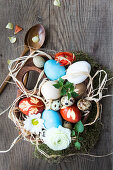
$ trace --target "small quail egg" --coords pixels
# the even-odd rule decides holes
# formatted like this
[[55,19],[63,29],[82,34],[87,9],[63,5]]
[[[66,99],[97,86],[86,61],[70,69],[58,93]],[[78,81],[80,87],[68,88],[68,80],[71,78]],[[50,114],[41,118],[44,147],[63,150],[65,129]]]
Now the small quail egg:
[[70,122],[66,121],[64,121],[63,127],[66,128],[70,128],[68,129],[72,130],[72,124]]
[[44,67],[44,65],[45,61],[43,57],[39,56],[35,56],[34,58],[33,56],[33,62],[36,67],[40,68]]
[[61,106],[60,100],[56,100],[52,102],[50,108],[55,111],[61,110],[60,109],[60,104]]
[[91,106],[91,102],[85,99],[81,99],[77,102],[77,106],[81,111],[85,111],[90,110]]
[[69,96],[63,96],[61,99],[61,105],[65,106],[69,106],[73,105],[75,101],[73,97],[72,96],[69,100],[68,97]]

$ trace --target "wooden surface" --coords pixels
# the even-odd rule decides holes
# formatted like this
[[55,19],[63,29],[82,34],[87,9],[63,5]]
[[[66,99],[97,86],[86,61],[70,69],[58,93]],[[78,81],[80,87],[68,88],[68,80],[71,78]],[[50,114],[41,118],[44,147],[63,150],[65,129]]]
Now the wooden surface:
[[[52,49],[61,50],[71,51],[80,50],[87,52],[93,56],[102,64],[106,66],[111,69],[113,68],[113,0],[61,0],[61,8],[53,6],[53,0],[0,0],[0,82],[2,82],[8,72],[7,64],[7,60],[18,57],[20,55],[23,48],[24,37],[27,30],[32,26],[38,23],[42,23],[46,30],[46,39],[44,47]],[[55,164],[50,165],[45,161],[40,160],[33,157],[33,153],[34,149],[30,143],[24,141],[20,141],[9,153],[4,154],[0,154],[0,170],[59,170],[112,170],[112,156],[107,157],[103,158],[90,158],[74,157],[69,160],[71,162],[63,162],[60,164],[55,165]],[[100,155],[108,153],[112,151],[112,136],[113,132],[112,113],[113,108],[112,103],[112,98],[110,97],[103,100],[103,111],[102,115],[103,127],[102,134],[99,141],[91,153],[95,154]],[[0,117],[0,150],[4,150],[8,148],[13,140],[18,134],[13,122],[10,121],[7,116],[9,112],[7,112]],[[16,89],[15,85],[8,84],[7,88],[5,90],[0,97],[0,111],[2,111],[8,107],[16,97]],[[20,32],[17,36],[17,42],[14,44],[9,43],[8,36],[12,36],[13,32],[12,30],[6,30],[5,27],[8,22],[11,22],[18,25],[23,27],[24,31]],[[112,93],[113,89],[109,89],[109,93]]]

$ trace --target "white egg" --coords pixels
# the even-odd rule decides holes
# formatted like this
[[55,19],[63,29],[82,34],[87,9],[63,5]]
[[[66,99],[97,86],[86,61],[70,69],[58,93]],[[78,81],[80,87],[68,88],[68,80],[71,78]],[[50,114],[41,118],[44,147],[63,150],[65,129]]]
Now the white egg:
[[48,81],[44,83],[41,88],[41,92],[45,99],[48,100],[53,100],[57,99],[61,97],[60,92],[61,90],[54,87],[53,85],[57,83],[57,81]]
[[33,62],[36,67],[40,68],[44,67],[44,65],[45,61],[43,57],[39,56],[35,56],[34,58],[33,56]]
[[85,72],[89,74],[91,70],[91,66],[88,62],[84,61],[80,61],[76,62],[69,66],[66,73],[66,77],[65,75],[64,78],[65,80],[65,76],[67,80],[72,83],[77,84],[78,84],[84,81],[88,76],[83,74],[83,72]]

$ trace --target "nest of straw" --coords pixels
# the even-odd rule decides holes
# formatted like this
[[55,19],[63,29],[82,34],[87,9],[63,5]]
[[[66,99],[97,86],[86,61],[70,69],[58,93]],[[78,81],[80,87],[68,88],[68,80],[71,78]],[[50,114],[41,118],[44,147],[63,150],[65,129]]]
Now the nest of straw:
[[[92,149],[98,140],[99,136],[101,132],[101,120],[99,119],[100,111],[100,106],[99,102],[92,102],[92,108],[90,112],[84,117],[82,121],[84,125],[87,125],[88,124],[93,126],[87,126],[85,127],[85,131],[81,134],[81,137],[83,137],[82,146],[81,150],[79,151],[76,150],[73,143],[73,139],[69,148],[65,150],[61,151],[54,151],[47,147],[40,139],[38,135],[32,134],[28,131],[25,130],[23,121],[25,120],[25,115],[19,110],[18,105],[19,101],[18,100],[11,108],[9,112],[9,118],[13,121],[17,128],[24,138],[26,140],[34,144],[36,144],[38,141],[38,146],[39,150],[38,151],[36,146],[35,152],[35,156],[38,157],[45,158],[42,153],[38,152],[40,150],[50,156],[46,157],[47,158],[53,159],[53,157],[55,161],[55,158],[66,158],[69,156],[75,155],[78,153],[85,153]],[[76,54],[77,58],[77,61],[83,60],[87,61],[91,64],[92,68],[91,74],[94,75],[94,73],[98,70],[103,69],[107,71],[108,77],[109,78],[113,76],[113,73],[105,68],[104,68],[96,62],[90,57],[88,55],[81,52],[77,52]],[[97,82],[95,79],[94,86],[96,87],[98,86]],[[108,85],[110,85],[112,82],[113,81],[109,81]],[[58,162],[58,159],[57,160]]]

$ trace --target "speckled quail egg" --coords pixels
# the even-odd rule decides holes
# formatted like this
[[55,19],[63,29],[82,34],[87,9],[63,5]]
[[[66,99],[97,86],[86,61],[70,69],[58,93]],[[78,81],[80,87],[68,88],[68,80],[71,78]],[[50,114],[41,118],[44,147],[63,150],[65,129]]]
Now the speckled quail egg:
[[73,97],[72,96],[69,100],[68,97],[69,96],[63,96],[61,99],[61,105],[65,106],[69,106],[73,105],[75,101]]
[[80,99],[77,103],[77,107],[82,111],[86,111],[91,109],[91,102],[88,100],[84,99]]
[[56,111],[60,110],[60,106],[61,104],[60,100],[56,100],[52,102],[50,108],[51,109],[55,111]]

